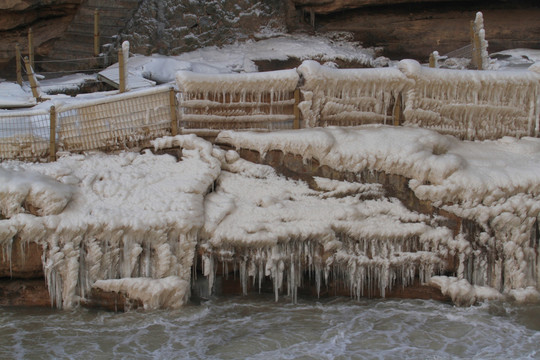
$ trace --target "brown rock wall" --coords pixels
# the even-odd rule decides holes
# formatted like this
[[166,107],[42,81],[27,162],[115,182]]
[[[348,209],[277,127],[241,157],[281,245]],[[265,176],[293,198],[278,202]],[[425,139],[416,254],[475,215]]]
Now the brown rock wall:
[[19,238],[16,238],[11,247],[11,255],[7,254],[8,249],[5,247],[0,252],[0,278],[27,279],[31,279],[44,278],[41,256],[42,252],[41,246],[33,242],[23,244]]
[[52,42],[64,33],[75,14],[82,0],[48,0],[34,1],[12,0],[3,0],[0,5],[0,36],[2,40],[0,44],[0,76],[7,76],[14,75],[15,67],[15,44],[19,43],[24,57],[28,52],[28,44],[27,37],[29,28],[33,28],[34,38],[33,42],[36,56],[47,56],[52,46]]
[[0,279],[0,306],[25,306],[50,307],[51,305],[50,299],[46,284],[43,279],[27,280],[14,280]]
[[329,31],[344,31],[353,32],[355,40],[366,47],[373,46],[383,47],[383,55],[396,59],[409,58],[425,61],[431,52],[437,50],[441,55],[470,44],[470,21],[474,20],[476,12],[482,11],[484,16],[486,35],[489,45],[488,52],[494,52],[506,49],[523,47],[530,48],[540,48],[538,40],[540,33],[540,3],[531,1],[513,2],[494,1],[490,2],[473,2],[469,1],[455,2],[432,2],[426,1],[419,3],[408,2],[401,4],[397,0],[386,6],[375,6],[352,9],[342,8],[330,13],[325,11],[315,15],[315,29],[322,32]]

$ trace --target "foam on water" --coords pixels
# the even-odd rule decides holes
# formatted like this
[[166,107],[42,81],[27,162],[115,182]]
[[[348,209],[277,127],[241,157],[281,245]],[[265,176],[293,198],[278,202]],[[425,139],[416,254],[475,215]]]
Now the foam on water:
[[380,359],[458,359],[465,358],[494,359],[505,358],[536,359],[540,357],[540,305],[518,306],[494,302],[467,308],[461,308],[437,302],[418,300],[368,300],[354,301],[342,298],[320,301],[302,300],[295,306],[285,299],[275,303],[270,295],[266,296],[218,299],[172,311],[112,313],[80,309],[69,311],[3,308],[0,312],[0,358],[10,359],[37,358],[109,358],[262,359],[337,359],[359,358]]

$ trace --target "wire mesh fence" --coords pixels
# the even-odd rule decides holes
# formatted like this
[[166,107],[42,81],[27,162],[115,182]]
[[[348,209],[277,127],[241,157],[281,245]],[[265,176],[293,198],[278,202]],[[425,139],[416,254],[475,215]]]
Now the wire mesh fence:
[[53,134],[53,149],[62,151],[77,152],[96,150],[108,151],[133,148],[149,145],[149,141],[159,137],[174,134],[177,110],[175,104],[171,104],[171,87],[158,87],[147,90],[111,96],[105,99],[94,100],[65,105],[60,104],[48,110],[0,113],[0,160],[44,161],[49,155],[51,134]]
[[5,160],[16,159],[24,161],[35,161],[45,158],[49,155],[50,119],[50,113],[46,110],[36,110],[32,111],[18,111],[15,113],[0,113],[0,160]]
[[105,101],[78,104],[58,108],[58,147],[64,150],[74,152],[92,150],[108,150],[125,149],[144,145],[151,139],[171,134],[171,108],[169,92],[170,88],[165,87],[146,91],[114,96]]

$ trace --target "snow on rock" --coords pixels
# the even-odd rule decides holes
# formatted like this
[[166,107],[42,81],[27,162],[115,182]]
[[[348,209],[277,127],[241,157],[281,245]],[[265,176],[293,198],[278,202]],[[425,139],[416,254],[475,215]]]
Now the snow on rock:
[[[143,154],[127,153],[108,155],[100,153],[64,156],[54,163],[44,164],[2,163],[2,176],[9,176],[9,182],[1,187],[8,189],[19,202],[24,196],[46,202],[52,208],[38,217],[33,215],[20,213],[0,221],[0,243],[10,245],[16,235],[24,242],[34,241],[42,245],[44,271],[53,306],[68,308],[76,304],[79,298],[84,298],[97,280],[128,278],[140,278],[165,279],[173,276],[179,279],[165,280],[152,285],[163,289],[163,296],[178,287],[176,297],[170,304],[175,306],[185,298],[185,282],[189,282],[198,230],[203,226],[204,212],[204,197],[220,172],[219,161],[211,156],[211,145],[203,140],[188,136],[174,138],[184,147],[180,163],[170,155],[156,156],[147,151]],[[144,285],[140,281],[127,282],[107,286],[139,295],[148,306],[166,305],[163,299],[147,299],[139,289]],[[17,202],[9,202],[12,214],[17,212]]]
[[[444,267],[445,257],[450,253],[456,254],[458,242],[454,240],[450,230],[432,223],[430,217],[407,210],[397,199],[385,198],[379,184],[357,184],[317,178],[317,190],[309,188],[305,182],[290,180],[276,174],[273,168],[248,162],[229,153],[224,158],[223,171],[217,180],[215,190],[205,198],[205,221],[199,245],[203,251],[203,270],[212,289],[217,262],[239,269],[243,290],[247,292],[248,281],[260,284],[265,275],[272,278],[276,299],[287,283],[287,293],[295,301],[298,287],[302,285],[304,271],[313,272],[318,290],[331,272],[350,286],[351,294],[356,297],[377,292],[382,295],[397,283],[408,286],[420,272],[421,281],[426,281]],[[370,200],[362,199],[368,193]]]
[[31,93],[26,91],[19,85],[15,83],[0,81],[0,108],[7,108],[30,107],[36,105],[36,100]]
[[28,211],[25,207],[29,207],[39,216],[53,215],[61,213],[73,197],[74,189],[71,185],[61,183],[50,177],[28,171],[15,171],[5,168],[0,168],[0,214],[6,218],[10,218],[16,214]]
[[255,150],[263,155],[272,149],[303,156],[305,161],[314,158],[321,164],[340,171],[359,172],[373,170],[410,177],[409,186],[420,199],[429,201],[434,205],[465,219],[470,219],[480,226],[480,233],[472,235],[463,229],[469,248],[459,253],[460,263],[457,275],[470,281],[473,285],[490,286],[502,292],[539,285],[540,269],[537,252],[540,205],[540,139],[532,138],[517,139],[508,137],[495,141],[473,142],[463,141],[425,129],[378,126],[365,126],[354,128],[323,128],[278,132],[266,134],[249,132],[237,133],[226,131],[219,134],[217,141],[237,147]]
[[435,276],[430,279],[430,284],[439,287],[444,295],[449,295],[454,303],[461,306],[469,306],[478,301],[489,300],[499,300],[504,298],[504,296],[496,290],[490,287],[472,285],[465,279],[459,279],[455,277],[439,276]]
[[94,283],[93,287],[108,292],[125,293],[129,298],[139,300],[142,302],[145,309],[156,309],[160,308],[177,309],[186,303],[190,287],[189,282],[176,276],[170,276],[168,277],[159,279],[145,278],[125,278],[119,279],[99,280]]

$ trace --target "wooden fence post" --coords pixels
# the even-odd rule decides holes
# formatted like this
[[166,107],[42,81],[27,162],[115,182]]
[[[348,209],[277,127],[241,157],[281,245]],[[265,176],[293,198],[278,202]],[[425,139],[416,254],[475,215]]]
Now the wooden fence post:
[[125,72],[124,56],[123,51],[121,48],[118,52],[119,75],[119,89],[120,93],[122,93],[126,91]]
[[300,100],[300,91],[297,87],[294,92],[294,101],[295,99],[294,108],[294,117],[293,128],[296,129],[300,129],[300,112],[298,107]]
[[21,64],[22,60],[19,43],[18,45],[18,42],[16,45],[16,70],[17,82],[21,87],[22,85],[22,68]]
[[49,153],[50,151],[49,157],[49,161],[52,162],[56,161],[56,125],[57,115],[54,104],[50,109],[50,136]]
[[174,136],[178,135],[177,113],[176,95],[173,87],[171,87],[169,91],[170,108],[171,116],[171,132],[172,136]]
[[477,32],[475,28],[474,40],[474,44],[473,49],[474,47],[474,57],[476,58],[477,68],[479,70],[484,70],[483,68],[482,53],[480,37],[479,38],[478,30]]
[[32,28],[29,28],[28,35],[28,55],[31,67],[34,68],[34,58],[33,39],[33,32]]
[[94,15],[94,55],[95,57],[99,56],[100,52],[100,47],[99,20],[99,10],[95,8]]
[[34,74],[33,69],[27,56],[26,58],[25,56],[24,60],[28,78],[30,82],[31,86],[32,93],[34,97],[37,101],[39,98],[39,94],[37,90],[37,81]]
[[429,57],[429,67],[432,68],[436,68],[436,59],[434,53],[431,53]]

